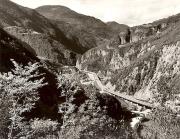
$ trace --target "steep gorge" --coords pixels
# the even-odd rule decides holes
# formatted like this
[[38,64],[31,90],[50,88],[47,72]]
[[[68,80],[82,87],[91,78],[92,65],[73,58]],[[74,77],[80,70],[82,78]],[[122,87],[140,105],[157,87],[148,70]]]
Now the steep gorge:
[[[133,95],[139,99],[147,100],[153,102],[157,102],[160,96],[162,96],[165,92],[161,92],[162,82],[169,88],[169,92],[166,92],[170,96],[175,96],[179,93],[178,89],[179,75],[180,68],[179,67],[179,57],[178,59],[179,51],[179,38],[180,22],[178,21],[172,23],[168,23],[168,26],[164,26],[158,30],[152,35],[136,40],[128,42],[124,44],[115,44],[111,43],[103,47],[97,47],[90,50],[85,53],[82,57],[78,59],[77,64],[76,64],[78,68],[93,71],[97,73],[105,79],[107,84],[109,81],[114,85],[116,85],[116,90],[123,93],[124,92],[129,95]],[[163,19],[161,25],[167,24]],[[170,101],[170,98],[166,98],[166,101]],[[145,34],[145,33],[142,29],[142,33]],[[177,14],[176,18],[179,16]],[[137,26],[133,28],[138,28]],[[176,98],[179,100],[180,98]]]

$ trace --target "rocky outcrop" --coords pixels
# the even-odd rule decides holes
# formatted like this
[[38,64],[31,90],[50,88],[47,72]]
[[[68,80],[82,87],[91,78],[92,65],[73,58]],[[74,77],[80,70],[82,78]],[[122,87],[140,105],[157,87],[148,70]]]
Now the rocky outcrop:
[[140,40],[144,39],[148,37],[156,34],[160,32],[161,31],[162,31],[161,25],[158,25],[148,24],[146,25],[145,25],[134,27],[131,28],[131,42],[136,42]]
[[80,57],[78,59],[76,64],[78,68],[90,70],[95,71],[107,71],[107,73],[117,71],[115,70],[121,69],[130,65],[132,60],[134,59],[139,51],[138,44],[130,44],[120,45],[116,46],[115,44],[113,47],[111,43],[110,45],[109,45],[105,47],[97,47],[88,51]]
[[121,43],[119,44],[125,44],[130,42],[131,34],[130,30],[128,28],[126,32],[123,32],[119,33],[119,35],[121,42],[120,40]]
[[131,32],[129,28],[126,28],[126,29],[118,33],[117,34],[114,38],[112,38],[110,42],[110,46],[116,46],[123,45],[127,43],[130,43],[131,39]]
[[148,37],[162,33],[163,33],[170,28],[174,26],[179,21],[180,21],[179,17],[180,15],[178,13],[177,15],[167,18],[156,21],[152,23],[142,25],[133,27],[123,27],[120,29],[118,29],[117,24],[113,23],[109,23],[110,25],[112,24],[114,30],[122,30],[112,39],[110,44],[113,46],[124,45],[122,44],[137,42],[144,39],[148,38]]

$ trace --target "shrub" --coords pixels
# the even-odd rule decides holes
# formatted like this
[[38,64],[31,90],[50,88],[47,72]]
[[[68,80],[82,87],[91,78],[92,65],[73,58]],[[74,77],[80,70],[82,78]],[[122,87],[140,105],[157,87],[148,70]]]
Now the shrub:
[[0,99],[0,118],[1,116],[0,121],[0,138],[6,138],[8,135],[8,126],[10,122],[9,111],[8,106],[9,108],[9,104],[7,99],[2,99],[4,100]]
[[38,138],[42,137],[44,138],[48,136],[57,136],[58,126],[59,125],[57,121],[53,121],[49,119],[35,119],[30,122],[30,126],[32,133],[30,136],[32,138]]
[[157,100],[162,104],[160,105],[164,105],[164,103],[172,97],[172,93],[170,92],[172,92],[172,88],[170,88],[170,79],[166,76],[161,76],[157,83],[157,90],[159,94],[159,97],[158,95]]

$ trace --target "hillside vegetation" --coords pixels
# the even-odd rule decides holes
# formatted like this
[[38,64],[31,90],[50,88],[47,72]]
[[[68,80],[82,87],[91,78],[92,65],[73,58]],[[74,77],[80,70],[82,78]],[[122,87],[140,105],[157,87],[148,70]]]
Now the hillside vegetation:
[[[179,84],[180,80],[180,14],[139,26],[130,27],[113,21],[105,23],[94,17],[83,15],[63,6],[48,5],[39,7],[35,10],[18,5],[8,0],[0,0],[0,118],[0,139],[20,139],[24,138],[33,139],[102,139],[106,138],[111,139],[180,139],[180,90]],[[123,95],[137,101],[123,100]],[[144,103],[133,104],[138,101]],[[112,92],[116,92],[116,96],[114,96]],[[145,106],[145,102],[151,106]]]

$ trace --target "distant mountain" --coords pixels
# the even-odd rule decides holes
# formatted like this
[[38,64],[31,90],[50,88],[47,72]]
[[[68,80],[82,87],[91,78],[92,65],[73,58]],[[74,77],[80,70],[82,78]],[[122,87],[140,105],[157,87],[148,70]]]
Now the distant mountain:
[[105,23],[100,20],[93,17],[88,16],[80,14],[66,7],[62,6],[43,6],[36,9],[36,11],[37,11],[44,16],[49,19],[58,26],[59,29],[63,30],[64,33],[67,38],[72,41],[73,44],[76,45],[80,46],[79,52],[80,51],[84,52],[87,51],[87,50],[98,46],[107,44],[110,39],[115,35],[115,32]]
[[45,18],[41,15],[39,14],[34,10],[24,7],[23,7],[12,2],[8,0],[0,0],[0,23],[3,27],[14,26],[19,26],[27,28],[30,28],[38,32],[45,33],[53,35],[55,34],[55,30],[53,29],[53,25]]
[[105,23],[98,19],[90,16],[85,16],[87,15],[80,14],[66,7],[62,6],[43,6],[36,9],[36,11],[37,11],[41,14],[49,19],[54,20],[52,21],[64,22],[74,26],[75,27],[80,30],[85,30],[86,28],[86,31],[95,35],[99,35],[97,36],[100,37],[106,38],[111,37],[112,33],[111,31]]

